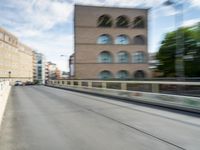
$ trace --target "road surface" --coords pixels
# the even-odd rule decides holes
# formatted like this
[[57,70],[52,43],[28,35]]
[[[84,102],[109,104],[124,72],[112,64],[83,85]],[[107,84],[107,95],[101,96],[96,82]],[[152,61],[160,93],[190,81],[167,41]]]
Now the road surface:
[[200,150],[200,119],[197,117],[157,109],[139,105],[132,104],[105,98],[58,89],[42,86],[28,86],[26,87],[13,87],[9,99],[5,115],[0,134],[0,150],[187,150]]

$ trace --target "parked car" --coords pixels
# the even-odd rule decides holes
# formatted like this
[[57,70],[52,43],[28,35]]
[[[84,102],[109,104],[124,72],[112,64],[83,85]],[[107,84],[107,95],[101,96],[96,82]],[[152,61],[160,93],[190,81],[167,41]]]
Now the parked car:
[[23,83],[20,81],[16,81],[15,84],[15,86],[23,86]]
[[28,85],[34,85],[34,83],[29,81],[25,82],[26,87]]

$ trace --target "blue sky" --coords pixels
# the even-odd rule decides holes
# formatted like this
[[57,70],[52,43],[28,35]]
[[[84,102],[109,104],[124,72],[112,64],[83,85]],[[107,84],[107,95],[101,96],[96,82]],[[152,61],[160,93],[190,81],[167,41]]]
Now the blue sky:
[[[127,7],[146,8],[150,8],[149,13],[149,52],[154,52],[158,50],[161,41],[166,33],[175,29],[175,25],[174,16],[177,12],[171,7],[163,6],[162,3],[166,0],[0,0],[0,26],[4,28],[19,37],[19,40],[38,51],[44,53],[47,59],[57,64],[60,69],[65,70],[69,66],[65,62],[67,61],[69,56],[73,53],[73,9],[74,4],[95,5],[100,6]],[[189,26],[194,24],[200,21],[200,0],[173,0],[183,4],[183,13],[184,19],[181,26]],[[67,57],[60,57],[61,54]]]

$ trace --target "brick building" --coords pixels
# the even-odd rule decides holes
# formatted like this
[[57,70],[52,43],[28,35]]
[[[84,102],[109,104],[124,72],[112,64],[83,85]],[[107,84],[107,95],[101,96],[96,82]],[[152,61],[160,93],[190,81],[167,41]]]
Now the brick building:
[[138,9],[106,7],[86,6],[79,5],[75,5],[74,18],[75,50],[74,54],[70,58],[70,64],[71,70],[70,74],[76,79],[115,79],[113,78],[122,79],[126,79],[141,78],[150,77],[150,72],[148,68],[148,54],[147,49],[148,21],[148,9]]

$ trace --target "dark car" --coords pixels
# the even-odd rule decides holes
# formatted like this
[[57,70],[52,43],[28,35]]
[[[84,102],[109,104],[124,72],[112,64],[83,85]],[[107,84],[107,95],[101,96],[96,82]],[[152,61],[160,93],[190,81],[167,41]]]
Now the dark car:
[[24,83],[26,84],[24,85],[28,85],[26,86],[30,85],[34,85],[34,83],[29,81],[28,81]]

